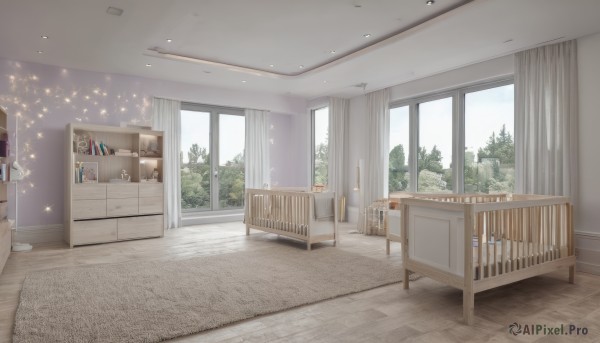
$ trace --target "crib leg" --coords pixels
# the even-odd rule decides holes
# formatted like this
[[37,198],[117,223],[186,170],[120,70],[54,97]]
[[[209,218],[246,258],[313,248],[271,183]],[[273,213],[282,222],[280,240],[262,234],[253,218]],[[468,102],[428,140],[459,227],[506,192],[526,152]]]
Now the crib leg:
[[474,321],[474,294],[472,291],[468,290],[463,290],[463,316],[465,324],[470,325],[472,325]]
[[386,254],[389,255],[390,255],[390,240],[388,239],[386,239]]
[[250,233],[250,229],[249,225],[246,225],[246,234],[248,237]]
[[403,282],[403,289],[408,290],[409,288],[409,271],[408,269],[404,269]]
[[569,283],[574,284],[575,282],[575,266],[570,266],[569,269]]
[[310,251],[311,249],[311,244],[309,240],[307,243],[307,250]]

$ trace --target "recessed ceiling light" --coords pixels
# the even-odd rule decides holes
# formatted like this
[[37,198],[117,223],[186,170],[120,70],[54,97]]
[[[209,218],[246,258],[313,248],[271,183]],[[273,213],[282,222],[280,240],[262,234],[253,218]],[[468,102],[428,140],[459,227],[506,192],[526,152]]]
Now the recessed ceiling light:
[[245,80],[240,81],[243,83],[244,83],[248,82]]
[[274,64],[270,64],[269,67],[273,68],[274,66]]
[[49,37],[45,35],[42,35],[41,38],[44,39],[48,39]]
[[337,52],[335,50],[331,50],[330,52],[331,54],[335,54]]
[[303,65],[299,65],[299,69],[303,69],[305,67]]
[[426,3],[426,5],[430,6],[434,4],[436,2],[433,0],[427,0]]
[[171,43],[172,41],[172,39],[166,39],[167,43]]
[[106,12],[111,15],[120,16],[121,16],[124,11],[122,11],[124,10],[119,8],[113,7],[108,7]]
[[368,38],[371,37],[371,34],[368,33],[363,35],[364,38]]
[[42,54],[44,52],[42,50],[38,50],[37,52],[38,54]]
[[148,62],[145,66],[147,67],[151,67],[153,65],[149,63]]
[[327,80],[324,80],[323,83],[327,83]]

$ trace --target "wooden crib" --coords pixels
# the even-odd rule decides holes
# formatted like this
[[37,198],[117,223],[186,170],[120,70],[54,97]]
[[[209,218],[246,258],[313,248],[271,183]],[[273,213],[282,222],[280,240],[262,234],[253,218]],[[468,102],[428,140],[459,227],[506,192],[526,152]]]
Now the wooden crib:
[[404,289],[409,287],[409,271],[415,272],[463,290],[463,314],[465,322],[470,325],[474,319],[474,295],[479,292],[563,268],[569,267],[569,283],[574,283],[574,269],[575,263],[572,218],[572,208],[567,197],[531,195],[463,195],[451,194],[429,195],[418,194],[411,198],[400,199],[402,248],[404,272]]
[[311,250],[311,244],[331,240],[335,246],[338,238],[337,223],[337,200],[334,192],[313,192],[283,189],[274,190],[252,189],[246,189],[245,216],[246,232],[248,236],[252,228],[304,241],[307,245],[307,250]]

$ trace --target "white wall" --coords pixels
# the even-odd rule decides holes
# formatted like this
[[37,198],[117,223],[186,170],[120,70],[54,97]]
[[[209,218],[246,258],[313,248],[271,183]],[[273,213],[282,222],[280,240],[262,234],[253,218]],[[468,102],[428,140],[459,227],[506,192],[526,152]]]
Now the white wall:
[[[233,90],[114,74],[92,72],[39,64],[4,60],[0,60],[0,106],[7,108],[9,130],[11,134],[11,155],[15,156],[15,127],[18,117],[19,163],[31,173],[19,185],[19,227],[60,227],[63,221],[64,160],[65,156],[64,145],[65,124],[72,122],[80,122],[109,125],[118,125],[122,122],[150,125],[151,121],[151,97],[155,96],[178,99],[198,103],[236,107],[266,109],[270,110],[272,177],[274,183],[283,184],[295,182],[297,170],[304,168],[305,162],[293,158],[307,143],[299,138],[303,134],[297,133],[299,117],[304,121],[307,102],[304,98],[258,92]],[[14,218],[15,193],[11,184],[9,207],[11,218]]]
[[578,258],[578,270],[600,274],[600,157],[598,153],[598,133],[600,129],[600,33],[578,39],[579,96],[579,195],[575,207],[575,226],[577,239],[576,243]]

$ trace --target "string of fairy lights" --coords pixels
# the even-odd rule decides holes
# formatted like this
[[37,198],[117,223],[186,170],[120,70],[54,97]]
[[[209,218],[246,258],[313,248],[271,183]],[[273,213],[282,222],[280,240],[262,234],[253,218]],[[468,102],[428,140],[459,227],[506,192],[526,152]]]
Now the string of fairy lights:
[[[35,163],[40,154],[61,155],[56,151],[62,151],[63,147],[48,146],[45,141],[50,133],[47,131],[50,123],[60,123],[59,127],[65,127],[68,122],[76,122],[115,125],[125,121],[137,125],[147,125],[151,124],[150,99],[135,92],[114,91],[115,86],[112,76],[106,75],[103,82],[92,82],[88,83],[76,82],[76,78],[71,76],[72,70],[60,69],[60,77],[47,80],[56,83],[51,86],[36,73],[29,71],[19,62],[9,62],[10,72],[5,76],[8,82],[8,92],[0,94],[0,104],[6,111],[9,117],[10,140],[14,143],[17,133],[19,140],[18,161],[25,173],[23,180],[19,182],[19,198],[35,197],[36,182],[59,182],[63,180],[62,172],[58,171],[55,176],[57,180],[49,180],[49,170]],[[62,203],[62,199],[54,199],[50,202],[42,205],[41,212],[52,213],[58,203]],[[11,158],[16,156],[14,147],[11,147]]]

